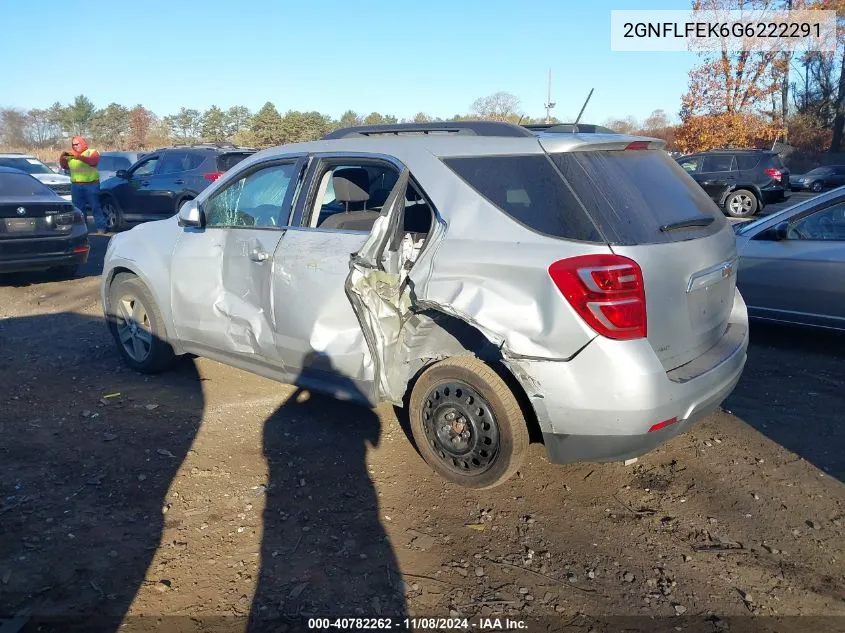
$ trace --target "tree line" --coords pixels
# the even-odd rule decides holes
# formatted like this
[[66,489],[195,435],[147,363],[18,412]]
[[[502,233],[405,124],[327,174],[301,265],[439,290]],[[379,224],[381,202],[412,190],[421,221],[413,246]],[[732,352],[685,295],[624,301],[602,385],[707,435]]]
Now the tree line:
[[[701,151],[719,147],[769,146],[779,141],[809,153],[843,151],[845,128],[845,0],[742,0],[744,10],[791,10],[805,9],[834,10],[837,14],[836,50],[832,52],[813,51],[801,54],[788,51],[762,50],[731,51],[725,50],[702,53],[700,62],[690,73],[687,93],[683,96],[679,114],[681,121],[674,134],[674,144],[683,152]],[[693,9],[719,11],[738,9],[736,0],[692,0]]]
[[[130,108],[114,102],[100,109],[86,95],[80,95],[66,105],[57,102],[48,108],[24,110],[11,108],[0,108],[0,146],[33,149],[51,149],[67,144],[66,137],[79,134],[86,136],[92,144],[107,149],[143,150],[175,144],[188,144],[201,142],[222,143],[226,142],[259,148],[318,139],[328,132],[341,127],[398,123],[398,116],[376,112],[361,114],[348,110],[337,119],[316,111],[305,112],[289,110],[282,115],[273,103],[267,102],[256,113],[243,106],[235,106],[224,109],[214,105],[204,111],[183,107],[176,113],[160,117],[140,104]],[[468,113],[441,119],[421,112],[400,122],[425,122],[479,119],[529,123],[539,123],[545,120],[528,117],[521,113],[520,100],[512,94],[500,92],[474,100]]]

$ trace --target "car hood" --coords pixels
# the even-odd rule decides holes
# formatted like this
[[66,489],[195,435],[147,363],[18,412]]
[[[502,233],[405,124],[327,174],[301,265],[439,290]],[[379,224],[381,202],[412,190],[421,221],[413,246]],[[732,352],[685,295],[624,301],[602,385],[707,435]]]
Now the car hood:
[[71,180],[69,176],[61,174],[40,173],[38,174],[31,174],[42,183],[46,185],[70,184]]

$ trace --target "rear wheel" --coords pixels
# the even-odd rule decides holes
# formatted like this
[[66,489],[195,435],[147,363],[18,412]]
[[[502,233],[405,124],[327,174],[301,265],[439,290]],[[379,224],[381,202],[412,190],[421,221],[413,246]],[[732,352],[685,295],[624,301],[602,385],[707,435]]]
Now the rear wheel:
[[506,383],[489,365],[474,357],[452,357],[436,363],[423,372],[415,384],[410,399],[409,414],[412,433],[418,449],[425,461],[444,478],[459,485],[476,489],[493,487],[504,482],[516,472],[523,461],[529,442],[527,425],[518,402]]
[[137,371],[144,373],[157,373],[165,370],[172,366],[176,357],[167,339],[163,318],[148,288],[139,278],[130,274],[124,273],[116,276],[109,288],[108,325],[122,357],[128,366]]
[[107,231],[114,232],[121,230],[124,224],[122,213],[117,204],[111,197],[106,197],[101,200],[101,208],[105,218]]
[[741,189],[733,192],[729,195],[725,202],[725,210],[730,217],[743,218],[753,216],[757,211],[759,205],[756,196],[750,191]]

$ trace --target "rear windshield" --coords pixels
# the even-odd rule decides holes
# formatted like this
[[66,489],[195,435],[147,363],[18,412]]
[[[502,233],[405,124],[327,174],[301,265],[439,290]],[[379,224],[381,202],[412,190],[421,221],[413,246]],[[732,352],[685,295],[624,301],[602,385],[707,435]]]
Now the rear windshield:
[[445,164],[486,199],[514,219],[531,229],[550,236],[582,241],[599,242],[604,241],[596,226],[570,190],[563,181],[548,158],[543,155],[526,155],[522,156],[492,156],[444,159]]
[[26,174],[4,173],[0,173],[0,197],[21,197],[50,195],[52,191],[35,178]]
[[[681,167],[661,150],[632,150],[627,151],[588,151],[551,154],[552,159],[584,206],[590,213],[601,232],[609,243],[622,245],[671,242],[700,238],[716,233],[726,225],[726,218],[697,182]],[[683,228],[673,227],[679,223],[697,220],[713,220],[708,225]]]
[[245,152],[243,153],[232,153],[222,154],[217,157],[217,163],[219,171],[226,171],[251,155],[251,152]]
[[0,157],[0,166],[5,167],[9,167],[21,170],[31,174],[52,174],[54,172],[38,160],[33,158],[17,157]]

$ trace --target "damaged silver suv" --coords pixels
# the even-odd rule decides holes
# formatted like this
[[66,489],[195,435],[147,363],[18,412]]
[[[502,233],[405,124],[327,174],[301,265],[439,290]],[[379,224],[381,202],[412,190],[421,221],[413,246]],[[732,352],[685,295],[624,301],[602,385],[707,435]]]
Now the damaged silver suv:
[[505,123],[463,122],[352,128],[335,131],[321,141],[270,148],[241,162],[171,218],[141,225],[110,240],[102,280],[102,299],[109,325],[124,360],[139,372],[162,372],[182,353],[201,355],[271,378],[370,405],[386,401],[405,408],[421,456],[447,480],[481,489],[501,483],[518,469],[532,437],[542,437],[550,462],[621,460],[643,454],[718,407],[735,386],[745,365],[748,336],[747,309],[735,286],[736,238],[722,213],[697,184],[662,149],[662,141],[618,135],[536,133]]

